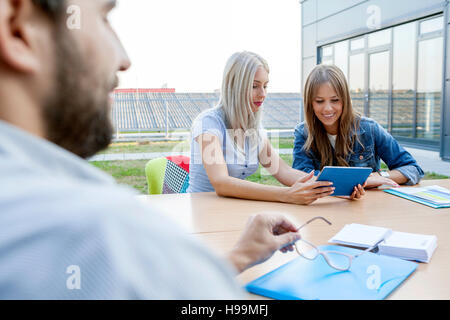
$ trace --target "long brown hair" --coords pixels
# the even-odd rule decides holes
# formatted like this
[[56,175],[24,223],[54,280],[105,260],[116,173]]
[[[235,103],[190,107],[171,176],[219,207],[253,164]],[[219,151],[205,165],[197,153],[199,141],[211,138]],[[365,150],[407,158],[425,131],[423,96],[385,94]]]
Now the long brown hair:
[[304,108],[306,124],[306,128],[308,136],[304,146],[305,151],[312,151],[321,159],[321,169],[325,166],[329,166],[333,165],[333,148],[328,138],[326,130],[322,123],[315,114],[313,107],[313,101],[320,86],[329,83],[342,102],[342,113],[339,119],[338,129],[335,147],[335,154],[338,166],[349,166],[346,160],[347,156],[352,152],[354,144],[357,140],[360,144],[357,134],[357,130],[359,126],[360,115],[353,109],[349,90],[347,82],[343,73],[339,68],[333,65],[317,65],[309,75],[305,83],[304,96]]

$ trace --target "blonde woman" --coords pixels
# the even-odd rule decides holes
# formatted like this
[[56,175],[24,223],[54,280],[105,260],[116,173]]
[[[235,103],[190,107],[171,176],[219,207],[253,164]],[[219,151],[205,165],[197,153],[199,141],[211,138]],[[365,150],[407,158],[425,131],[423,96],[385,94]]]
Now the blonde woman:
[[[293,168],[307,172],[315,170],[320,170],[325,166],[371,167],[373,172],[366,182],[366,188],[371,188],[386,184],[397,188],[401,184],[413,185],[418,183],[424,174],[414,158],[383,128],[374,120],[358,115],[353,109],[347,82],[343,73],[338,67],[329,65],[317,65],[307,78],[304,91],[304,100],[305,122],[298,125],[295,130],[294,155]],[[380,158],[386,163],[390,171],[385,173],[380,171]]]
[[[331,195],[334,189],[329,182],[316,182],[313,173],[307,174],[292,168],[283,161],[272,147],[261,126],[261,118],[262,108],[267,92],[269,68],[265,60],[258,55],[254,53],[244,51],[235,53],[229,59],[224,70],[220,101],[217,106],[200,114],[194,122],[192,128],[190,175],[190,183],[187,192],[208,192],[215,191],[218,195],[222,196],[256,200],[273,201],[300,204],[310,204],[319,198]],[[244,180],[257,170],[260,164],[281,183],[287,187],[264,185]]]

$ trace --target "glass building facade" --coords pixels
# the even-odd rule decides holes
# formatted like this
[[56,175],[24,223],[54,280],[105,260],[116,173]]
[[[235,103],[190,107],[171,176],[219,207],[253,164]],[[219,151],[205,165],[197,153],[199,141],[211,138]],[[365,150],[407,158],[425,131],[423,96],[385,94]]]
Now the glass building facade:
[[440,119],[441,115],[442,77],[443,63],[443,15],[415,21],[367,34],[363,36],[337,42],[333,44],[320,47],[319,63],[334,64],[342,70],[348,79],[354,108],[362,114],[375,120],[396,137],[414,138],[423,140],[430,144],[439,145],[441,129]]
[[[359,113],[375,120],[401,142],[408,145],[440,151],[443,159],[450,160],[450,108],[446,102],[447,74],[446,69],[447,47],[447,1],[394,1],[308,0],[302,2],[303,32],[302,50],[303,84],[312,67],[319,63],[336,65],[343,71],[348,80],[353,106]],[[313,34],[306,37],[305,32]],[[330,28],[328,33],[326,27]]]

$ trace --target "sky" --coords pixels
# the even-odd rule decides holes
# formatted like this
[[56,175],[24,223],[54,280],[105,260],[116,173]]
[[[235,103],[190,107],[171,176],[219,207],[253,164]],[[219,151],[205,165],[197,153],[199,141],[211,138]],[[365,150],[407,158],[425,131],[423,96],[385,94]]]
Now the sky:
[[227,60],[234,52],[246,50],[257,53],[267,60],[270,68],[268,92],[301,92],[301,55],[300,42],[301,38],[300,7],[299,0],[120,0],[116,9],[111,14],[110,20],[127,51],[133,66],[127,71],[120,74],[120,88],[159,88],[165,85],[170,88],[175,88],[177,92],[211,92],[220,88],[224,69]]

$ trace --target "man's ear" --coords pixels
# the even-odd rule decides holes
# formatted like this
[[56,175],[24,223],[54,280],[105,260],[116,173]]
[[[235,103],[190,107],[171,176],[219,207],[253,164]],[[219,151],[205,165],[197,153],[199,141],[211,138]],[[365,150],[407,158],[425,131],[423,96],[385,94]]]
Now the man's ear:
[[34,6],[31,0],[0,0],[0,59],[3,64],[18,72],[27,73],[34,73],[39,69],[40,65],[38,52],[35,52],[33,44],[39,39],[33,39],[32,36],[37,36],[38,30],[34,30],[36,27],[36,20],[37,10]]

